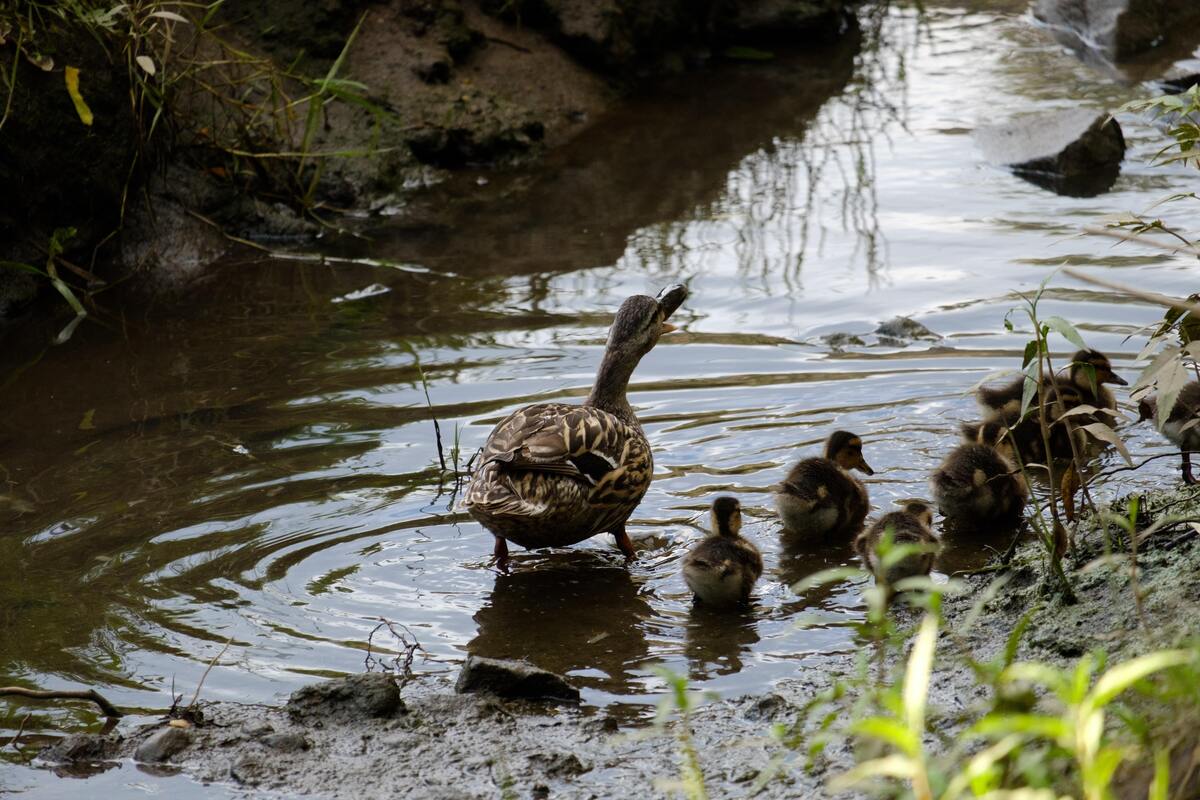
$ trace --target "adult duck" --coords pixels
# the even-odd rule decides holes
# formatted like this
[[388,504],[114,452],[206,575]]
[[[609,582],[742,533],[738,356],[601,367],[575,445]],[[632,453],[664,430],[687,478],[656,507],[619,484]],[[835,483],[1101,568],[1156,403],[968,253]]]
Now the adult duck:
[[520,408],[496,426],[484,446],[463,504],[467,511],[495,536],[494,556],[501,564],[508,556],[508,541],[528,549],[572,545],[601,532],[612,533],[620,550],[630,560],[636,555],[624,525],[650,486],[653,469],[651,447],[627,398],[628,383],[637,364],[655,345],[662,334],[676,329],[666,321],[688,296],[685,286],[675,285],[664,289],[657,298],[641,295],[628,298],[616,313],[592,391],[583,405],[541,403]]

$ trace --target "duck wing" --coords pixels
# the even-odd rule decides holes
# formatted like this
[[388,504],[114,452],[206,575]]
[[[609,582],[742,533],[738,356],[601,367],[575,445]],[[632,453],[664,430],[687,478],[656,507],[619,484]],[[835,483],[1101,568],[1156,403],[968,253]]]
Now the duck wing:
[[573,476],[596,486],[628,466],[635,456],[649,458],[649,448],[641,432],[609,413],[593,407],[561,404],[537,404],[516,411],[493,431],[484,447],[482,463],[497,463],[509,469],[544,472]]

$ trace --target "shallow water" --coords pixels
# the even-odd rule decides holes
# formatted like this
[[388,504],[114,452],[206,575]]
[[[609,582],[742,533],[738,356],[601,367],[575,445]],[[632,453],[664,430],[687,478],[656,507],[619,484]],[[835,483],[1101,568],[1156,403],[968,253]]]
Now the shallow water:
[[[386,259],[403,267],[270,261],[226,263],[184,297],[81,327],[65,346],[46,346],[41,332],[5,333],[0,474],[0,683],[100,688],[115,704],[151,710],[167,707],[171,688],[190,695],[209,661],[226,649],[202,687],[205,698],[271,703],[314,677],[358,671],[379,616],[408,624],[428,653],[419,670],[452,673],[467,653],[522,658],[573,677],[589,705],[641,716],[662,686],[648,666],[660,662],[689,675],[696,687],[728,694],[752,692],[857,646],[850,625],[862,616],[862,580],[797,595],[788,586],[813,571],[854,562],[851,555],[782,539],[768,493],[791,460],[812,453],[836,427],[862,433],[875,476],[867,481],[876,510],[927,491],[924,481],[974,411],[969,389],[988,374],[1017,364],[1028,330],[1005,331],[1004,314],[1061,263],[1180,297],[1196,289],[1194,260],[1076,233],[1111,213],[1142,210],[1169,193],[1195,190],[1194,172],[1146,165],[1164,141],[1154,125],[1123,114],[1129,154],[1113,191],[1090,200],[1058,196],[984,163],[970,132],[976,125],[1030,111],[1083,104],[1102,112],[1149,91],[1084,65],[1030,22],[1019,3],[995,1],[887,14],[880,48],[842,48],[692,76],[625,107],[538,167],[514,173],[458,176],[339,256]],[[510,575],[490,568],[491,538],[455,506],[455,481],[442,479],[422,374],[450,461],[465,462],[503,415],[532,399],[577,398],[587,392],[612,312],[627,295],[683,281],[692,294],[674,320],[685,324],[641,363],[631,396],[655,448],[656,481],[630,523],[641,557],[627,569],[605,536],[563,552],[517,553]],[[769,566],[751,612],[713,616],[694,610],[678,572],[679,558],[704,531],[707,504],[720,492],[739,495]],[[1041,311],[1066,317],[1132,381],[1141,328],[1161,312],[1057,276]],[[942,338],[888,346],[870,333],[894,315],[914,317]],[[41,708],[25,725],[26,735],[93,725],[90,709]],[[1102,486],[1110,494],[1178,479],[1170,458]],[[979,543],[951,542],[938,566],[944,572],[981,563],[988,553]],[[1146,427],[1127,431],[1135,459],[1169,450]],[[0,741],[14,733],[27,709],[0,706]],[[857,333],[866,343],[835,352],[821,335]],[[1186,222],[1188,208],[1176,202],[1155,213]]]

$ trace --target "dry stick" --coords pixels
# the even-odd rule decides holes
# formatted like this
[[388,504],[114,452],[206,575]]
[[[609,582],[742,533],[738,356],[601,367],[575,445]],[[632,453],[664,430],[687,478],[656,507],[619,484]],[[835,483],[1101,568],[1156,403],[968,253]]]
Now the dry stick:
[[1085,226],[1082,230],[1088,234],[1104,236],[1126,242],[1133,242],[1174,252],[1184,252],[1200,257],[1200,249],[1188,244],[1175,244],[1160,241],[1134,233],[1113,228],[1103,228],[1092,226]]
[[14,750],[18,750],[17,744],[22,734],[27,723],[32,716],[32,712],[28,712],[22,720],[16,733],[10,743]]
[[36,699],[74,699],[87,700],[95,703],[107,717],[114,718],[124,716],[123,712],[119,710],[106,699],[93,689],[83,690],[37,690],[20,687],[0,687],[0,697],[9,696],[25,697]]
[[1067,275],[1083,282],[1101,286],[1153,303],[1184,311],[1190,312],[1200,317],[1200,304],[1189,302],[1189,301],[1139,289],[1126,285],[1095,277],[1081,272],[1073,268],[1065,267],[1061,270]]
[[188,707],[190,709],[194,708],[198,699],[199,694],[211,670],[221,656],[226,652],[232,641],[232,635],[226,642],[221,651],[211,660],[203,673]]

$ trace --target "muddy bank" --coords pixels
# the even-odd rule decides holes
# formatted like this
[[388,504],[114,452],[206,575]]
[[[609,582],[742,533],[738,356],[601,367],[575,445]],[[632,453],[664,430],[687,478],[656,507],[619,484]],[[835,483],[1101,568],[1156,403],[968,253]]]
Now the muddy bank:
[[[849,27],[845,0],[763,0],[746,4],[713,0],[699,9],[683,2],[482,2],[450,0],[341,0],[322,4],[275,0],[267,3],[227,2],[205,25],[145,20],[129,50],[144,60],[125,63],[123,27],[99,28],[68,13],[43,16],[36,27],[0,12],[0,54],[14,62],[12,104],[0,142],[0,179],[12,189],[0,202],[0,259],[42,266],[54,230],[75,228],[67,253],[84,269],[69,279],[91,290],[132,270],[169,272],[168,281],[189,275],[232,245],[223,233],[270,244],[310,239],[354,217],[401,208],[407,194],[465,166],[494,166],[529,159],[574,137],[629,92],[665,75],[698,69],[723,58],[728,48],[764,42],[791,48],[837,39]],[[0,271],[0,319],[24,302],[38,283],[35,276],[8,269]],[[94,115],[87,125],[64,86],[65,68],[79,69],[79,93]],[[160,91],[167,97],[166,118],[153,115]],[[319,94],[319,111],[306,99]]]
[[[455,667],[397,688],[390,675],[376,672],[298,690],[284,708],[218,703],[205,705],[202,725],[183,729],[127,722],[108,735],[81,734],[61,740],[42,753],[41,762],[58,770],[105,769],[132,758],[148,770],[178,769],[199,781],[236,784],[255,796],[275,792],[337,798],[398,793],[414,798],[552,797],[612,797],[651,794],[679,776],[678,722],[659,728],[618,719],[559,698],[546,703],[454,692]],[[1066,573],[1078,600],[1069,603],[1047,578],[1040,544],[1025,544],[1007,570],[961,577],[966,590],[945,600],[946,623],[931,684],[930,728],[951,736],[989,709],[995,700],[967,666],[967,657],[980,663],[996,657],[1023,618],[1029,622],[1017,652],[1018,659],[1068,666],[1086,653],[1105,652],[1111,665],[1155,649],[1186,644],[1194,635],[1192,622],[1200,611],[1200,538],[1187,520],[1200,518],[1200,489],[1181,489],[1142,496],[1141,530],[1168,516],[1180,521],[1160,527],[1141,542],[1138,563],[1144,618],[1140,622],[1131,591],[1129,563],[1115,529],[1094,516],[1084,521]],[[711,797],[745,796],[766,769],[772,774],[760,797],[813,796],[865,755],[847,731],[852,706],[812,702],[836,684],[852,686],[864,651],[830,656],[761,694],[711,702],[692,713],[690,728]],[[770,730],[774,724],[811,738],[825,714],[841,709],[840,717],[826,733],[830,742],[808,768],[802,754],[784,748]],[[1187,708],[1151,708],[1140,708],[1154,725],[1189,726]],[[1131,796],[1144,792],[1143,764],[1129,764],[1119,784]],[[912,609],[892,611],[902,629],[918,620]],[[902,652],[895,650],[888,658],[892,675]],[[1110,510],[1123,512],[1127,499],[1121,499]]]

